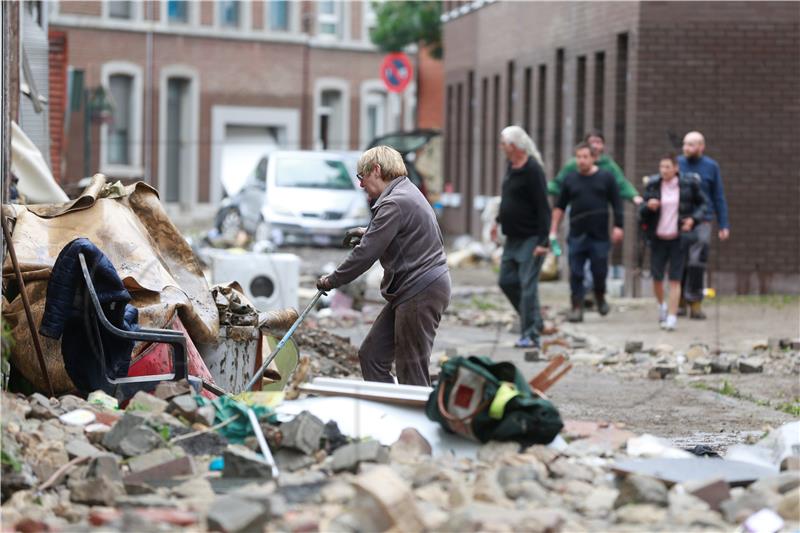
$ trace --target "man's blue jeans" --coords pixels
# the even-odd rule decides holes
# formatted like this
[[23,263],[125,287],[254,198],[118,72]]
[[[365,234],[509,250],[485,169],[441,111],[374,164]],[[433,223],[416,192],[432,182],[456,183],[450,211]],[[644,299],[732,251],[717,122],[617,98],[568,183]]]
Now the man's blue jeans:
[[528,337],[534,341],[538,340],[543,326],[538,295],[538,284],[540,271],[544,260],[544,256],[534,256],[533,252],[540,237],[532,236],[527,238],[508,238],[504,248],[500,268],[499,285],[502,290],[520,316],[521,332],[521,337]]
[[570,269],[570,285],[572,297],[577,301],[582,301],[585,295],[584,278],[584,265],[589,261],[594,284],[594,292],[599,293],[605,293],[606,287],[606,279],[608,271],[608,256],[610,248],[610,241],[596,239],[584,234],[579,236],[568,236],[568,253]]

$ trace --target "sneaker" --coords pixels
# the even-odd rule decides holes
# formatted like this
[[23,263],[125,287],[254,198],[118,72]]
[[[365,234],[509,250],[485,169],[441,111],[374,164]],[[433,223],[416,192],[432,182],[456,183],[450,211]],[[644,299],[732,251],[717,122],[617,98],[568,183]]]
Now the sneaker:
[[677,319],[676,315],[668,315],[665,320],[665,321],[661,323],[661,328],[667,331],[675,331],[677,323]]
[[659,313],[659,323],[662,323],[666,321],[668,313],[668,308],[666,302],[662,302],[662,303],[658,305]]
[[534,348],[539,349],[540,347],[538,341],[532,339],[529,337],[525,336],[519,338],[515,343],[514,348]]

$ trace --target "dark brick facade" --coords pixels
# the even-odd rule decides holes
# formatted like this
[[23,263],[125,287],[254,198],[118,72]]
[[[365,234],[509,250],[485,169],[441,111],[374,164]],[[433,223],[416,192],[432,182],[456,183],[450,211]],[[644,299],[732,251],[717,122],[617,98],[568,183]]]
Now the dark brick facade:
[[[800,4],[787,2],[596,2],[576,3],[536,2],[498,2],[471,9],[474,4],[453,2],[444,26],[446,99],[460,87],[469,93],[468,78],[473,77],[473,100],[465,103],[446,102],[446,172],[454,191],[462,194],[460,207],[446,209],[445,228],[450,233],[478,233],[479,217],[466,214],[475,210],[474,195],[497,195],[505,161],[498,153],[498,134],[508,121],[525,126],[544,154],[548,179],[558,171],[557,163],[569,159],[574,141],[594,126],[605,131],[608,151],[624,169],[629,180],[642,190],[641,176],[657,172],[657,157],[692,129],[706,134],[708,155],[720,162],[730,213],[732,236],[728,243],[713,243],[709,272],[711,286],[723,292],[754,293],[800,293],[800,153],[794,146],[800,138]],[[619,259],[630,273],[636,255],[633,207],[626,206],[626,239]],[[457,130],[456,112],[468,117],[471,108],[475,117],[473,136]],[[466,159],[471,158],[473,172],[464,173]]]

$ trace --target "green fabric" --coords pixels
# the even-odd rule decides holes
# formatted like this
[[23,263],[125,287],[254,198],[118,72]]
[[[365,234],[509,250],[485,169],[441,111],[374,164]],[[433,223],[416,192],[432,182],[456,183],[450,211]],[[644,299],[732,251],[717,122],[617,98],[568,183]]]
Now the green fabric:
[[[611,173],[614,177],[620,192],[621,199],[630,200],[639,194],[633,185],[626,179],[622,170],[613,159],[603,153],[596,163],[598,167]],[[575,158],[571,158],[554,179],[548,182],[547,186],[548,194],[554,196],[560,195],[561,186],[567,174],[573,171],[577,171],[577,166]]]
[[[549,401],[536,395],[531,389],[525,378],[511,362],[496,363],[487,357],[472,356],[452,358],[443,364],[438,383],[431,394],[426,405],[426,415],[430,420],[438,422],[448,431],[453,432],[457,430],[440,411],[438,405],[439,388],[444,387],[444,404],[448,406],[448,398],[455,393],[454,385],[460,366],[482,377],[484,381],[483,396],[480,400],[485,407],[477,412],[471,419],[465,421],[476,439],[481,442],[487,442],[491,440],[504,441],[515,441],[525,446],[551,443],[564,426],[556,407]],[[509,382],[519,393],[506,402],[502,418],[497,420],[490,416],[490,404],[496,396],[503,382]]]
[[271,423],[276,422],[275,413],[269,408],[262,406],[249,407],[229,396],[221,396],[212,401],[200,395],[194,395],[198,406],[213,405],[216,411],[214,425],[216,425],[238,416],[236,420],[218,429],[217,432],[226,438],[230,443],[237,444],[243,443],[246,437],[254,434],[247,412],[251,407],[259,421],[265,420]]

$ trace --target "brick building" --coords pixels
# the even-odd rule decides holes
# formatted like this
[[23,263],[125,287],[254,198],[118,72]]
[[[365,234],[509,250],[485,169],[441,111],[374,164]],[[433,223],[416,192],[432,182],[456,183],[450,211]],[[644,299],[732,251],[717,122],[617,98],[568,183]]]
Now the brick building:
[[[127,1],[54,2],[50,16],[51,53],[66,57],[66,69],[55,58],[50,65],[52,87],[72,87],[71,104],[51,109],[51,124],[66,131],[62,180],[68,183],[99,170],[113,177],[143,178],[156,186],[171,213],[200,216],[213,210],[222,196],[221,177],[227,172],[238,172],[257,161],[261,148],[358,150],[377,134],[415,126],[416,92],[414,83],[401,95],[388,93],[378,75],[382,55],[369,40],[368,31],[376,19],[368,2],[257,0],[201,2],[173,1],[131,2]],[[116,104],[111,117],[95,116],[88,131],[84,130],[85,113],[76,109],[83,97],[101,111],[104,106],[95,89],[103,86],[106,100]],[[83,150],[85,137],[91,137],[90,150]]]
[[[498,148],[499,131],[508,124],[519,124],[529,132],[543,153],[549,180],[569,157],[576,141],[591,127],[605,131],[607,148],[637,188],[642,189],[641,177],[656,172],[659,153],[678,147],[684,132],[697,129],[707,136],[707,154],[720,162],[733,234],[727,243],[713,242],[709,268],[711,286],[728,293],[799,293],[800,287],[800,152],[796,147],[800,134],[800,3],[789,2],[445,2],[444,27],[446,102],[446,171],[459,202],[446,210],[445,227],[450,232],[479,234],[479,210],[486,196],[498,195],[505,162]],[[630,275],[636,254],[633,207],[626,207],[626,237],[621,258],[628,274],[626,293],[636,293],[639,285]]]

